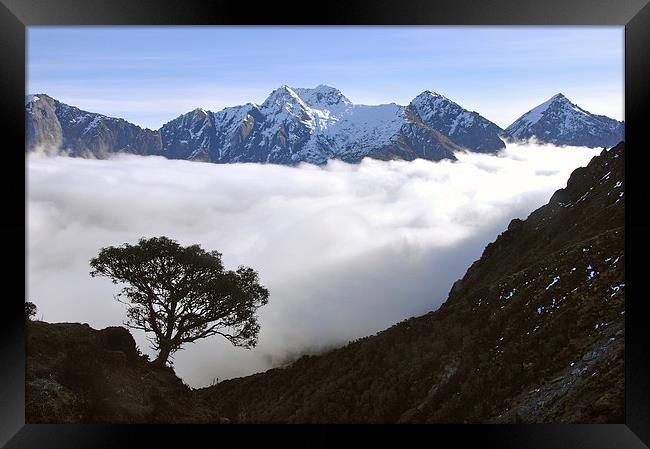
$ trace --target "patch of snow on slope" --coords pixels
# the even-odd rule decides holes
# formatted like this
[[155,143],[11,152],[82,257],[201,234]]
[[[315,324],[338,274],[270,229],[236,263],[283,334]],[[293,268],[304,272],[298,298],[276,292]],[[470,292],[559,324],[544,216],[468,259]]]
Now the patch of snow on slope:
[[[457,115],[452,124],[449,131],[449,135],[454,135],[456,131],[459,124],[462,124],[463,127],[471,126],[474,122],[474,115],[469,112],[465,111]],[[484,127],[487,126],[484,122]]]
[[25,96],[25,105],[30,104],[28,103],[34,102],[39,100],[39,97],[35,95],[31,94]]
[[335,139],[344,146],[349,143],[355,143],[363,145],[373,143],[374,145],[389,144],[393,138],[397,136],[401,127],[405,123],[404,108],[398,105],[392,103],[374,106],[356,105],[352,107],[346,115],[333,126],[326,130],[326,135]]
[[101,122],[102,116],[99,116],[99,115],[94,117],[92,121],[87,125],[83,132],[83,134],[85,134],[98,127]]

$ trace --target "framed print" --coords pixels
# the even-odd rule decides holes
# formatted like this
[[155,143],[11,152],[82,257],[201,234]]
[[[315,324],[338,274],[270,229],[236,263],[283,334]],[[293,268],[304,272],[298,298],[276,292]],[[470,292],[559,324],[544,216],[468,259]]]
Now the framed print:
[[11,248],[6,279],[22,287],[7,300],[0,441],[8,447],[108,447],[197,445],[202,440],[274,435],[280,438],[312,432],[333,443],[346,431],[370,433],[386,441],[450,438],[461,444],[512,447],[644,448],[650,439],[649,348],[643,285],[648,230],[642,117],[648,112],[648,52],[650,8],[644,0],[619,4],[581,0],[545,3],[502,1],[351,3],[310,13],[303,8],[265,4],[258,7],[232,2],[136,3],[59,0],[48,3],[3,0],[2,11],[6,213],[2,220]]

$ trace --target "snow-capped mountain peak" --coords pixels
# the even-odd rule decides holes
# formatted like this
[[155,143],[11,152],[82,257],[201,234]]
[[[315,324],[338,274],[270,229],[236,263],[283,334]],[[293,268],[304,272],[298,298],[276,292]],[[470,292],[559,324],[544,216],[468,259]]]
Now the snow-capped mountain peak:
[[506,133],[512,138],[522,140],[534,138],[542,142],[552,143],[558,145],[571,145],[597,147],[604,146],[612,146],[624,139],[624,127],[623,123],[601,115],[592,114],[571,101],[563,93],[558,93],[539,105],[524,114],[506,129]]
[[588,113],[569,100],[564,94],[558,93],[546,101],[524,114],[521,118],[530,123],[537,123],[545,114],[549,109],[564,109],[567,113],[571,113],[572,110],[577,113],[586,115]]
[[[250,103],[212,112],[199,107],[177,117],[156,130],[143,129],[124,120],[84,111],[60,102],[44,94],[29,95],[25,97],[27,148],[45,145],[69,149],[73,155],[91,154],[103,158],[107,153],[125,151],[140,154],[154,154],[176,159],[198,160],[222,163],[235,162],[264,162],[282,164],[305,162],[320,164],[332,159],[357,162],[366,157],[382,159],[454,159],[454,152],[463,150],[492,153],[504,148],[503,130],[476,112],[468,110],[441,94],[431,90],[425,90],[404,107],[395,103],[376,105],[355,105],[336,88],[323,84],[310,88],[296,88],[284,85],[274,89],[261,105]],[[612,146],[622,140],[623,124],[599,115],[593,115],[574,104],[562,94],[557,94],[527,113],[508,129],[512,138],[527,138],[533,134],[553,143],[587,146]]]
[[437,98],[441,99],[446,100],[453,103],[453,102],[443,95],[435,91],[429,90],[425,90],[419,95],[415,98],[421,97],[423,99],[429,97]]
[[556,95],[532,109],[523,115],[519,120],[525,121],[532,124],[538,122],[542,118],[544,114],[549,108],[552,104],[567,98],[562,94],[556,94]]
[[260,109],[274,109],[281,108],[288,104],[305,107],[307,106],[293,89],[286,85],[283,85],[274,90],[260,106]]
[[434,91],[426,90],[411,101],[408,108],[411,113],[425,125],[435,129],[447,136],[454,142],[474,151],[485,152],[494,152],[506,147],[500,136],[502,129],[476,112],[467,110],[448,98]]
[[317,109],[330,109],[334,106],[349,106],[353,103],[343,95],[341,91],[333,87],[326,85],[319,85],[314,88],[293,88],[293,91],[296,92],[305,103],[311,107]]
[[438,115],[438,116],[450,113],[456,113],[470,112],[465,110],[457,104],[446,97],[433,91],[426,90],[417,96],[411,101],[410,106],[413,111],[417,113],[419,117],[425,121],[433,116]]
[[30,94],[25,96],[25,105],[27,105],[32,102],[38,101],[39,99],[38,95],[32,94]]

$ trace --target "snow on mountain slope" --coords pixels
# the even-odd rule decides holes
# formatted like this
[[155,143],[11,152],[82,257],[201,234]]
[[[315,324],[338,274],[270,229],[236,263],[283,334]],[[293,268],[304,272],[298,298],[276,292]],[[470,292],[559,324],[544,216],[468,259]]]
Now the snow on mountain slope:
[[[149,142],[145,146],[122,139],[111,148],[113,129],[134,126],[123,120],[85,112],[52,99],[52,110],[35,120],[33,114],[27,114],[28,127],[28,148],[35,148],[40,142],[49,140],[52,145],[67,147],[72,142],[75,149],[73,155],[88,153],[101,157],[112,151],[127,151],[142,154],[159,154],[169,158],[225,163],[236,162],[263,162],[283,164],[309,163],[322,164],[333,158],[353,163],[367,157],[383,159],[454,159],[453,152],[465,149],[480,151],[496,151],[503,145],[492,129],[495,125],[451,102],[437,111],[437,104],[429,105],[424,101],[405,107],[393,103],[373,106],[355,105],[336,88],[324,85],[308,88],[295,88],[283,85],[273,91],[261,105],[249,104],[226,108],[216,113],[198,108],[171,120],[155,132],[159,143]],[[31,111],[37,97],[26,97],[26,112]],[[421,117],[416,117],[411,109],[421,111]],[[494,138],[499,142],[496,146],[489,140]],[[99,144],[95,136],[103,136]],[[35,132],[40,127],[48,131]]]
[[320,131],[323,131],[340,120],[344,116],[349,115],[353,106],[352,104],[339,90],[329,86],[320,85],[315,88],[294,88],[293,90],[304,102],[312,118],[314,127]]
[[384,159],[455,159],[454,152],[466,150],[491,154],[505,148],[502,138],[525,139],[535,136],[540,140],[562,145],[611,146],[623,139],[623,124],[603,116],[593,115],[573,104],[560,94],[525,114],[505,131],[476,112],[467,110],[440,94],[430,91],[422,92],[405,107],[394,103],[370,106],[354,104],[334,87],[321,85],[311,88],[295,88],[283,85],[273,91],[263,103],[228,107],[216,113],[199,108],[171,120],[156,131],[144,129],[120,119],[83,111],[41,94],[26,97],[27,149],[45,145],[68,150],[72,156],[90,154],[96,157],[104,157],[113,152],[162,155],[174,159],[197,160],[216,163],[253,162],[285,164],[309,163],[322,164],[333,158],[356,164],[365,157]]
[[362,157],[367,153],[369,149],[382,147],[390,144],[396,140],[405,121],[402,107],[395,104],[387,104],[374,106],[355,105],[350,109],[328,128],[324,132],[327,139],[332,143],[335,155],[342,158],[347,154],[355,154]]
[[180,116],[164,125],[161,129],[161,137],[163,141],[163,154],[170,158],[181,159],[205,160],[206,153],[212,145],[215,136],[214,127],[214,118],[212,112],[201,109],[197,109]]
[[[226,109],[216,113],[193,111],[162,126],[163,154],[170,158],[197,159],[221,163],[234,162],[265,162],[285,164],[304,162],[322,164],[333,158],[356,163],[365,157],[408,159],[423,157],[432,159],[453,158],[453,152],[463,149],[440,136],[426,130],[427,142],[423,143],[415,137],[409,139],[411,122],[402,105],[390,104],[373,106],[353,105],[338,89],[323,85],[312,88],[294,88],[284,85],[272,92],[261,105],[250,104]],[[424,148],[415,150],[411,141],[415,141]]]
[[566,145],[596,147],[611,147],[624,139],[624,123],[614,120],[602,115],[594,115],[574,104],[564,94],[558,93],[548,100],[524,114],[506,129],[506,133],[510,138],[518,140],[525,140],[533,137],[542,142],[552,143],[558,145]]
[[504,132],[501,128],[475,112],[467,110],[440,94],[430,91],[425,91],[416,97],[408,106],[412,113],[426,125],[439,131],[456,143],[472,151],[481,152],[495,152],[506,147],[504,142],[498,137]]
[[341,91],[331,86],[321,84],[313,88],[293,88],[293,91],[306,103],[311,107],[322,109],[337,107],[344,107],[352,105],[351,101],[343,95]]
[[26,95],[25,98],[25,104],[26,106],[33,102],[38,101],[39,99],[39,97],[35,95]]

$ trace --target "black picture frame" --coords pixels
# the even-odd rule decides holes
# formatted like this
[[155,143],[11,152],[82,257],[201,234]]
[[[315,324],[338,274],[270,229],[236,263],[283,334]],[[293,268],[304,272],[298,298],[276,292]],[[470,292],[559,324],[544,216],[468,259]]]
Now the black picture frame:
[[[245,1],[99,0],[0,0],[0,33],[3,151],[3,211],[1,225],[9,251],[5,253],[5,286],[11,286],[10,294],[5,293],[2,316],[6,318],[0,341],[2,364],[0,388],[0,444],[10,448],[191,447],[198,444],[223,445],[225,438],[247,443],[254,435],[269,443],[343,443],[342,431],[357,430],[392,444],[415,444],[421,437],[426,442],[453,441],[455,446],[514,448],[643,448],[650,444],[650,334],[644,286],[650,227],[644,208],[650,193],[645,177],[648,148],[644,143],[644,118],[649,115],[649,89],[646,83],[650,76],[650,7],[647,0],[525,0],[452,0],[350,1],[340,4],[319,4],[317,9],[301,4],[270,2],[255,4]],[[467,425],[398,426],[256,426],[253,433],[249,426],[133,425],[25,425],[25,364],[24,305],[26,286],[25,156],[16,149],[24,144],[25,47],[26,27],[40,25],[226,25],[234,25],[542,25],[625,25],[626,221],[626,424],[594,425]],[[313,432],[317,437],[303,437],[305,431]]]

